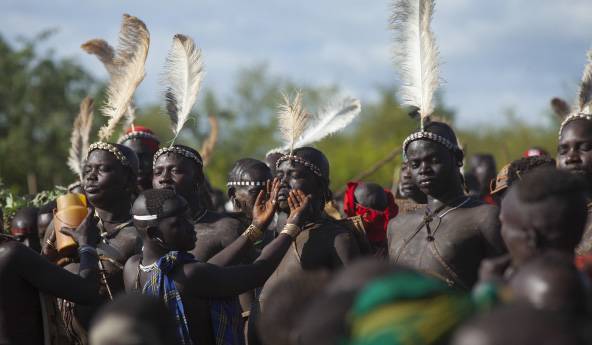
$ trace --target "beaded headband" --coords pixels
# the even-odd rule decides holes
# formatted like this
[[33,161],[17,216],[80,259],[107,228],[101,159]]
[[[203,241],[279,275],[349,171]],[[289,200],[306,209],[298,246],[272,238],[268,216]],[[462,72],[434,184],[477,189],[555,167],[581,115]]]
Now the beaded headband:
[[122,136],[118,141],[119,144],[131,139],[149,139],[153,140],[158,143],[160,143],[159,139],[153,134],[148,132],[138,131],[133,131],[129,133]]
[[409,144],[414,141],[422,139],[426,139],[438,143],[442,145],[446,148],[451,151],[462,151],[458,146],[446,138],[435,133],[423,131],[413,133],[406,138],[403,143],[403,155],[405,160],[407,159],[406,150]]
[[95,142],[89,146],[88,153],[89,156],[91,152],[95,150],[102,150],[107,151],[114,155],[119,162],[124,166],[131,167],[130,163],[129,161],[121,151],[115,146],[111,144],[104,142]]
[[194,161],[196,163],[201,166],[203,166],[203,163],[199,156],[196,155],[196,154],[181,147],[175,146],[170,146],[172,147],[167,147],[161,148],[155,153],[153,161],[154,166],[157,160],[162,154],[169,153],[173,153],[177,154]]
[[578,119],[582,119],[591,121],[592,119],[592,114],[579,113],[575,113],[570,115],[561,123],[559,130],[559,137],[560,137],[563,130],[566,125],[570,122]]
[[232,181],[227,183],[227,186],[264,186],[266,185],[266,181]]
[[298,156],[292,155],[283,155],[283,156],[279,158],[276,162],[276,169],[279,169],[280,164],[286,160],[290,160],[299,163],[303,165],[310,170],[316,175],[322,178],[324,178],[321,171],[317,166],[310,162]]

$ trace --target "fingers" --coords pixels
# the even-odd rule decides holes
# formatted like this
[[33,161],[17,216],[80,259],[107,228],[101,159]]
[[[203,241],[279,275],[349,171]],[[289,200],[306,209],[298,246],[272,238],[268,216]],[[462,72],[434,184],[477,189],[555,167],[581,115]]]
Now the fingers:
[[264,203],[264,198],[265,192],[264,190],[260,190],[255,201],[255,206],[259,206]]
[[94,216],[95,212],[93,207],[92,206],[88,206],[90,207],[87,207],[87,214],[81,224],[84,223],[91,223],[94,221],[96,222],[97,220]]
[[275,204],[277,203],[277,196],[279,192],[280,186],[280,184],[279,179],[275,178],[274,178],[270,195],[270,200],[272,200],[272,203]]
[[290,210],[293,210],[297,208],[296,204],[297,200],[295,199],[293,191],[290,191],[288,197],[288,203]]
[[272,182],[271,180],[267,180],[266,182],[266,186],[265,191],[266,189],[266,194],[267,196],[271,195],[272,189]]

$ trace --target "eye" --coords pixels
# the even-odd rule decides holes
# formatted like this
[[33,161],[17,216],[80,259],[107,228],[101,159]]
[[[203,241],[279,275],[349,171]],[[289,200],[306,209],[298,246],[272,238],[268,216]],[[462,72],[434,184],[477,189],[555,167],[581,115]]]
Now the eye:
[[588,151],[592,150],[592,144],[585,142],[587,143],[582,143],[580,147],[581,150],[584,151]]
[[110,172],[112,170],[110,166],[102,165],[101,165],[99,169],[100,172]]
[[410,167],[413,169],[417,169],[419,166],[419,162],[414,160],[415,161],[411,161],[410,163]]
[[563,155],[567,153],[568,151],[568,147],[565,145],[561,145],[558,147],[558,151],[557,151],[559,155]]

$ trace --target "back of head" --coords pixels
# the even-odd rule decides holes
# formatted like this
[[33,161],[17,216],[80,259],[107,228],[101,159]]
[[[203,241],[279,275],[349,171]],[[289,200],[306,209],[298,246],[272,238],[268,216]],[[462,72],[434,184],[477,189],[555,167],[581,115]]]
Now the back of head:
[[160,345],[179,344],[176,329],[176,322],[172,314],[159,299],[150,296],[138,294],[128,294],[119,296],[101,309],[92,321],[89,336],[90,345]]
[[530,156],[528,157],[524,157],[517,160],[511,162],[508,168],[507,173],[507,185],[508,187],[526,176],[530,173],[534,171],[539,168],[552,168],[556,166],[556,163],[554,159],[548,156]]
[[511,305],[498,308],[487,314],[474,318],[462,326],[454,336],[451,345],[580,345],[587,344],[580,337],[578,330],[574,325],[570,323],[571,320],[559,314],[537,310],[527,306],[517,305]]
[[[228,182],[237,181],[249,181],[255,178],[259,180],[264,176],[263,182],[264,181],[272,178],[271,171],[269,167],[263,162],[252,158],[244,158],[235,162],[228,175]],[[252,176],[254,175],[258,177]]]
[[294,150],[292,155],[303,158],[306,161],[312,163],[315,167],[319,169],[322,177],[326,180],[327,186],[329,185],[330,171],[329,162],[326,156],[320,150],[310,147],[302,147]]
[[354,192],[355,198],[358,203],[366,207],[381,211],[386,209],[388,205],[388,200],[386,192],[383,187],[375,183],[360,183]]
[[293,330],[296,323],[303,317],[303,313],[311,302],[319,295],[329,280],[330,274],[325,271],[302,271],[278,282],[269,292],[269,298],[274,301],[266,306],[265,311],[257,321],[257,328],[264,343],[272,345],[285,345],[294,344],[294,334]]
[[513,276],[510,282],[513,297],[515,301],[527,303],[538,309],[559,312],[573,315],[586,313],[586,291],[581,274],[574,265],[571,257],[559,252],[546,252],[530,260],[519,268],[518,272]]
[[512,188],[511,192],[516,193],[516,198],[524,216],[531,218],[532,227],[540,236],[541,244],[553,247],[568,249],[573,248],[580,242],[587,219],[587,204],[584,183],[580,177],[554,168],[539,168],[526,176]]
[[184,212],[187,208],[187,202],[179,195],[175,191],[168,189],[150,189],[141,193],[136,199],[133,204],[131,212],[133,216],[134,225],[141,230],[154,225],[157,223],[158,219],[178,214],[180,212]]

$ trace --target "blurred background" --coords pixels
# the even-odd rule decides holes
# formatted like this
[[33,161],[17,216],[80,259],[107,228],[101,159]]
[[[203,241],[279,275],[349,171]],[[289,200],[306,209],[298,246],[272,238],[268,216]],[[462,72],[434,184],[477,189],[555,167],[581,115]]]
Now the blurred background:
[[[147,65],[147,76],[135,96],[139,123],[152,128],[165,144],[172,137],[167,118],[162,110],[163,100],[159,77],[174,33],[190,35],[202,49],[206,70],[206,77],[191,122],[186,126],[181,141],[198,149],[210,131],[207,116],[216,116],[219,124],[218,143],[206,172],[214,186],[224,188],[227,172],[234,161],[243,157],[263,158],[266,152],[278,145],[275,115],[281,91],[304,90],[306,107],[313,112],[337,97],[350,96],[362,99],[362,114],[347,130],[318,144],[330,159],[332,188],[337,191],[349,180],[366,173],[366,179],[390,187],[401,161],[399,144],[417,125],[400,105],[397,96],[398,78],[390,60],[391,37],[388,27],[390,10],[388,1],[355,1],[351,0],[297,1],[171,1],[163,2],[102,0],[80,2],[66,1],[3,0],[0,4],[0,176],[5,189],[20,194],[37,192],[73,182],[76,178],[65,166],[71,126],[81,100],[88,94],[95,98],[95,132],[105,121],[99,113],[108,76],[100,62],[80,49],[80,44],[91,38],[103,38],[115,46],[123,12],[136,16],[145,22],[151,34],[151,45]],[[454,124],[467,155],[485,152],[493,153],[499,166],[519,157],[528,147],[539,146],[554,154],[558,124],[549,106],[550,98],[558,96],[570,101],[574,99],[592,37],[589,29],[592,25],[592,2],[588,0],[500,0],[496,1],[442,0],[436,6],[434,29],[441,52],[443,84],[439,93],[437,114]]]

